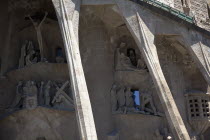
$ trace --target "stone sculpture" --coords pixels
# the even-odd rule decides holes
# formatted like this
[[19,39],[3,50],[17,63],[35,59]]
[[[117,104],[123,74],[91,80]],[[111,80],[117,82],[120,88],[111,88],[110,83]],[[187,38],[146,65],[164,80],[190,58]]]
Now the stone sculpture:
[[110,93],[111,93],[112,112],[113,114],[120,113],[135,112],[134,102],[133,95],[132,90],[131,92],[131,87],[127,87],[126,89],[126,87],[122,85],[118,85],[114,84],[112,88]]
[[46,18],[48,14],[46,11],[45,14],[42,20],[39,22],[39,19],[38,22],[33,19],[30,15],[28,16],[31,21],[33,24],[37,34],[37,38],[38,40],[39,46],[41,57],[41,61],[44,61],[43,47],[43,43],[41,29],[42,25]]
[[38,101],[39,105],[44,105],[44,90],[43,92],[44,88],[44,81],[41,81],[39,90]]
[[25,42],[21,48],[21,55],[19,61],[19,68],[23,68],[25,65],[26,49],[28,41],[25,41]]
[[[153,102],[152,97],[150,94],[143,92],[140,94],[140,111],[144,111],[152,113],[155,115],[157,115],[157,112]],[[150,105],[151,107],[151,109],[146,107],[146,105]]]
[[125,95],[125,87],[123,86],[119,86],[120,89],[117,91],[117,99],[118,103],[119,107],[118,105],[118,110],[119,112],[123,112],[125,108],[125,102],[126,104]]
[[130,112],[134,111],[132,112],[135,112],[134,104],[136,103],[134,103],[133,92],[131,91],[131,87],[127,87],[126,90],[125,95],[126,101],[126,105],[124,113]]
[[56,87],[57,91],[55,94],[55,95],[51,103],[54,105],[52,106],[58,109],[63,109],[65,108],[70,109],[74,108],[74,103],[72,99],[66,94],[64,90],[67,86],[69,83],[69,81],[67,81],[59,88],[55,82],[54,85]]
[[[37,107],[38,105],[43,106],[53,107],[59,109],[74,109],[74,102],[70,97],[64,90],[66,89],[69,84],[69,81],[66,81],[60,88],[56,82],[49,81],[45,82],[43,81],[35,83],[34,81],[26,81],[25,84],[21,81],[20,81],[17,86],[16,89],[16,95],[14,100],[12,104],[9,108],[11,111],[15,109],[22,109],[20,108],[27,109],[33,109]],[[57,90],[55,94],[54,92],[54,88]]]
[[64,63],[65,61],[63,54],[62,48],[57,48],[56,51],[56,63]]
[[36,52],[33,45],[31,41],[28,42],[27,50],[26,61],[25,59],[26,63],[25,61],[27,67],[28,66],[29,66],[38,62],[38,58],[36,56]]
[[115,66],[116,70],[130,69],[134,68],[129,57],[125,56],[125,54],[121,52],[125,46],[126,44],[125,43],[121,43],[119,48],[116,49],[115,58]]
[[135,50],[131,48],[127,49],[127,54],[126,56],[123,52],[123,50],[125,50],[126,43],[125,45],[125,43],[121,43],[119,48],[116,49],[115,56],[115,69],[118,70],[130,70],[135,71],[142,70],[146,69],[146,65],[143,59],[142,58],[138,59],[137,59],[136,55]]
[[14,109],[18,108],[18,109],[22,107],[23,103],[24,96],[23,95],[23,82],[21,81],[19,81],[17,86],[16,89],[16,96],[14,100],[12,106],[11,104],[10,108],[16,108]]
[[132,64],[132,65],[136,67],[137,66],[137,62],[135,50],[131,48],[127,50],[127,55],[129,58]]
[[51,81],[48,81],[46,85],[45,84],[44,93],[44,103],[46,106],[50,106],[50,91],[51,85]]
[[19,68],[23,68],[25,66],[29,66],[38,62],[38,55],[34,48],[33,43],[30,41],[25,41],[25,42],[22,47],[21,50],[21,54],[19,60]]
[[137,66],[138,69],[146,69],[146,67],[147,67],[145,63],[142,59],[138,59]]
[[133,94],[131,90],[131,87],[127,87],[125,94],[126,100],[126,107],[134,107],[134,103]]
[[29,109],[33,109],[37,107],[37,98],[38,90],[37,86],[36,86],[34,81],[27,81],[25,86],[23,88],[24,98],[25,96],[23,103],[23,108]]
[[116,112],[118,107],[117,100],[117,85],[114,84],[111,90],[111,99],[112,109],[112,113],[115,113]]

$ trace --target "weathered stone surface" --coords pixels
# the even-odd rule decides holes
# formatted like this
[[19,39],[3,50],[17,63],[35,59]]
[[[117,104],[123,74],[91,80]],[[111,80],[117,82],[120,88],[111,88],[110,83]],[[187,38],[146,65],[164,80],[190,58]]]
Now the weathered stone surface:
[[71,1],[61,0],[53,0],[53,3],[56,11],[62,34],[66,52],[69,69],[70,79],[71,79],[72,89],[74,97],[75,106],[80,134],[81,139],[93,140],[97,140],[97,136],[96,131],[95,124],[92,112],[92,108],[90,102],[89,96],[85,79],[81,60],[79,48],[78,32],[80,1],[80,0]]
[[130,31],[135,39],[138,46],[140,50],[143,55],[149,69],[151,73],[152,78],[157,90],[166,115],[169,124],[174,136],[178,139],[184,139],[189,140],[190,138],[177,108],[169,88],[161,69],[159,60],[157,54],[156,48],[154,44],[153,45],[154,40],[154,36],[152,33],[151,29],[154,29],[154,27],[150,26],[150,31],[149,29],[140,16],[139,12],[140,10],[137,6],[125,1],[124,2],[120,1],[117,1],[117,3],[121,12],[122,16],[124,16],[125,20],[126,23]]
[[74,112],[61,111],[57,110],[53,110],[39,107],[34,110],[22,110],[14,113],[8,116],[0,121],[0,139],[5,140],[15,140],[13,139],[20,140],[36,140],[36,138],[43,137],[46,139],[55,140],[68,140],[70,139],[75,140],[79,140],[79,135],[78,128],[76,122],[76,117]]

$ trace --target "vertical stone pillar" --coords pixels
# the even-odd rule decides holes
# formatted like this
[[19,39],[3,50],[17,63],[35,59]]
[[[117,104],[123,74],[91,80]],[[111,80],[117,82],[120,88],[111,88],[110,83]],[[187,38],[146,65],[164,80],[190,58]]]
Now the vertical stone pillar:
[[77,121],[79,129],[81,140],[97,140],[97,136],[95,126],[92,110],[86,83],[82,65],[79,48],[78,35],[79,12],[80,8],[80,0],[52,0],[55,8],[60,27],[65,47],[69,70],[73,93],[74,97],[74,101],[76,112]]
[[6,72],[7,72],[9,67],[8,60],[10,59],[9,56],[10,58],[9,54],[11,46],[11,41],[12,35],[14,28],[15,23],[13,22],[15,22],[14,19],[15,14],[11,11],[8,15],[8,28],[6,37],[5,41],[4,45],[5,44],[2,55],[1,60],[1,74],[0,74],[2,77],[5,73]]
[[[157,91],[159,97],[165,113],[168,123],[175,138],[173,139],[182,140],[190,140],[190,138],[182,119],[177,107],[173,98],[170,90],[163,74],[158,57],[156,47],[154,44],[154,34],[150,31],[154,29],[153,28],[152,24],[148,23],[147,22],[147,26],[140,16],[141,12],[143,13],[143,9],[139,6],[133,3],[126,0],[116,0],[116,2],[128,28],[132,34],[141,52],[148,67]],[[150,18],[148,14],[144,16]],[[148,29],[148,24],[152,28]]]

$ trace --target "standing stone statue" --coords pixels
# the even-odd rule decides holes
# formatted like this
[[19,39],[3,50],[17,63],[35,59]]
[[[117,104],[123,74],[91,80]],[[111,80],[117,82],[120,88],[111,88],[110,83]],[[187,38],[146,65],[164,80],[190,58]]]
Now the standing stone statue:
[[45,100],[44,104],[48,106],[50,106],[50,91],[51,85],[51,81],[47,81],[49,82],[45,85],[44,92],[44,102]]
[[119,90],[117,92],[117,99],[119,106],[119,107],[118,111],[123,112],[125,108],[125,101],[126,103],[125,98],[125,87],[123,86],[121,86]]
[[39,105],[44,105],[44,90],[43,92],[44,88],[44,81],[41,81],[41,83],[39,91],[38,101]]
[[131,87],[127,87],[125,94],[126,100],[126,107],[131,108],[135,107],[134,106],[133,92],[131,92]]
[[25,42],[21,48],[21,55],[19,59],[19,68],[23,68],[25,65],[26,49],[28,48],[26,48],[28,43],[28,41],[25,41]]
[[23,100],[24,96],[23,95],[23,82],[21,81],[20,80],[16,88],[16,96],[13,103],[10,107],[11,108],[21,108],[23,104]]
[[39,22],[39,19],[38,21],[34,21],[30,15],[28,16],[31,21],[33,24],[35,28],[37,35],[37,37],[39,45],[40,53],[41,57],[41,61],[44,61],[43,47],[43,43],[41,29],[42,25],[48,14],[49,13],[45,12],[45,15],[43,19]]
[[[152,113],[154,113],[154,115],[157,115],[157,112],[153,102],[152,97],[150,94],[142,92],[140,95],[140,110],[142,111],[146,111]],[[150,105],[151,106],[151,110],[150,108],[146,108],[146,105]]]
[[38,90],[37,86],[36,86],[34,81],[27,81],[25,87],[23,89],[24,94],[25,98],[24,100],[23,107],[27,109],[33,109],[37,107],[37,98]]
[[112,113],[115,113],[116,112],[118,107],[117,100],[117,85],[114,84],[112,88],[110,94],[111,92],[111,101],[112,109]]

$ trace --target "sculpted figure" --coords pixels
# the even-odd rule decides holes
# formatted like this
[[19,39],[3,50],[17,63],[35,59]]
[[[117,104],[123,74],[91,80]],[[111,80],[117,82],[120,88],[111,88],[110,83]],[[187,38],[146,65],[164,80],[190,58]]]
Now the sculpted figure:
[[136,67],[137,66],[137,62],[135,50],[131,48],[127,50],[127,55],[129,58],[132,64],[132,65]]
[[11,104],[11,108],[21,108],[23,104],[23,97],[24,99],[23,90],[23,82],[21,81],[20,80],[16,88],[16,96],[14,101],[12,105]]
[[54,83],[55,87],[56,87],[57,91],[51,103],[53,104],[53,107],[60,109],[73,109],[74,107],[74,102],[64,91],[64,90],[69,83],[69,81],[67,81],[59,88],[56,83]]
[[127,87],[125,94],[126,100],[126,107],[132,108],[133,106],[134,108],[134,104],[133,93],[131,91],[131,87]]
[[146,69],[146,67],[147,67],[145,63],[142,59],[138,59],[137,66],[138,69]]
[[121,86],[119,90],[117,92],[117,98],[119,106],[119,111],[124,111],[125,105],[125,101],[126,103],[125,98],[125,87],[123,86]]
[[45,85],[44,92],[45,105],[50,106],[50,91],[51,85],[51,81],[47,81],[49,82]]
[[44,86],[44,81],[41,81],[41,85],[40,86],[38,99],[39,105],[44,105],[44,90],[43,92]]
[[129,69],[135,68],[132,64],[130,58],[126,56],[125,55],[125,54],[121,52],[126,45],[125,43],[121,43],[119,48],[116,49],[115,58],[115,66],[116,70]]
[[37,86],[36,86],[34,81],[27,81],[25,87],[23,89],[25,98],[24,101],[23,107],[27,109],[33,109],[37,107],[37,98],[38,90]]
[[111,101],[112,109],[112,113],[115,113],[116,112],[118,107],[117,102],[117,85],[114,84],[112,88],[110,94],[111,92]]
[[130,58],[124,55],[126,54],[122,53],[120,55],[120,62],[123,69],[135,69],[135,68],[132,64]]
[[54,96],[57,98],[54,98],[53,107],[57,108],[58,109],[70,109],[74,108],[74,106],[64,95],[60,94],[58,96]]
[[27,47],[26,49],[28,41],[25,41],[25,42],[21,48],[21,55],[19,61],[19,68],[23,68],[25,65],[25,63],[26,51]]
[[33,19],[32,18],[30,15],[28,16],[31,21],[33,24],[37,34],[37,38],[38,40],[39,46],[41,57],[41,61],[44,61],[43,48],[43,42],[42,38],[41,27],[48,14],[46,11],[45,14],[44,18],[40,21],[38,21],[40,20],[36,21]]
[[57,48],[56,51],[56,63],[64,63],[65,62],[63,54],[62,48]]
[[37,63],[37,58],[35,54],[37,53],[35,51],[33,45],[31,41],[29,41],[29,44],[27,50],[26,62],[26,66],[27,66]]
[[[154,113],[154,115],[157,115],[157,112],[153,102],[152,97],[150,94],[142,92],[140,95],[140,110],[142,111],[146,111],[152,113]],[[146,108],[146,105],[150,105],[151,106],[151,110],[150,108]]]

